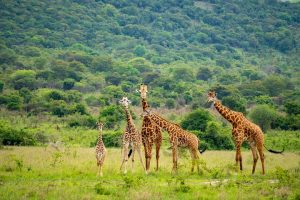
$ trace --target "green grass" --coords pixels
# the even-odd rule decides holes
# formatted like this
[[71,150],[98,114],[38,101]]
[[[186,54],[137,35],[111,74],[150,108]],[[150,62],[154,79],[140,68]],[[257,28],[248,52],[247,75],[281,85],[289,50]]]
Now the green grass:
[[35,147],[6,147],[0,150],[0,193],[1,199],[269,199],[294,199],[300,196],[299,184],[300,158],[299,153],[286,153],[282,155],[275,155],[266,152],[266,168],[267,172],[266,176],[261,175],[261,166],[259,161],[255,175],[251,175],[252,156],[249,150],[243,152],[243,158],[245,170],[241,173],[237,173],[233,164],[235,153],[231,151],[207,151],[201,158],[201,174],[190,173],[191,162],[187,151],[180,151],[179,157],[179,170],[177,175],[171,175],[172,161],[171,152],[164,147],[161,152],[160,169],[157,173],[153,171],[155,159],[152,159],[151,168],[152,172],[148,175],[144,174],[136,154],[135,169],[133,173],[131,169],[131,160],[128,165],[129,171],[127,175],[123,175],[119,170],[121,159],[120,149],[108,149],[108,155],[104,167],[104,177],[96,177],[97,170],[93,148],[65,148],[63,152],[59,152],[51,148]]

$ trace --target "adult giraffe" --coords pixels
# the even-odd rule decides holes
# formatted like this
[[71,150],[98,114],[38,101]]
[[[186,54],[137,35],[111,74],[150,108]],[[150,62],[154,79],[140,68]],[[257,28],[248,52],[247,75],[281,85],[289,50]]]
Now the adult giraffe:
[[212,102],[217,111],[228,121],[232,124],[233,129],[232,130],[232,135],[235,143],[236,151],[236,165],[240,164],[240,170],[243,170],[242,161],[241,150],[241,146],[244,141],[248,141],[252,152],[253,158],[253,163],[252,174],[254,174],[258,157],[258,152],[262,165],[262,173],[265,174],[264,158],[263,147],[265,147],[269,152],[274,153],[281,153],[285,150],[280,151],[276,151],[267,149],[264,144],[264,136],[262,131],[260,127],[250,121],[240,112],[233,111],[225,106],[223,106],[221,102],[217,99],[215,91],[210,91],[208,94],[208,102]]
[[[136,129],[130,112],[128,107],[131,102],[127,97],[124,97],[118,102],[123,105],[125,110],[127,123],[126,129],[124,134],[123,135],[122,143],[123,145],[123,158],[120,170],[122,169],[124,164],[125,164],[124,174],[125,173],[127,173],[127,163],[128,159],[132,153],[132,166],[133,168],[135,150],[137,150],[140,160],[141,164],[146,172],[147,174],[147,172],[143,163],[141,154],[142,142],[141,136],[137,129]],[[129,153],[129,147],[131,144],[132,150],[131,149]]]
[[165,119],[154,113],[153,113],[149,108],[144,110],[144,115],[148,117],[155,123],[163,129],[167,131],[169,135],[169,140],[172,146],[173,166],[172,172],[177,172],[178,152],[178,147],[186,147],[189,149],[192,159],[192,165],[191,172],[195,171],[194,170],[195,164],[197,165],[198,174],[200,170],[199,165],[198,158],[199,160],[198,149],[201,154],[205,151],[205,149],[201,151],[199,148],[199,142],[200,142],[196,135],[193,134],[184,130],[177,124],[170,122]]
[[[152,147],[155,142],[156,150],[156,171],[158,170],[159,164],[159,153],[162,141],[162,135],[161,130],[159,126],[152,122],[148,116],[143,116],[142,128],[141,132],[143,145],[144,145],[145,153],[146,167],[146,171],[149,172],[150,168],[150,163],[152,155]],[[141,95],[141,99],[143,111],[150,108],[148,104],[146,99],[148,90],[147,89],[147,85],[140,84],[140,89],[139,91]]]

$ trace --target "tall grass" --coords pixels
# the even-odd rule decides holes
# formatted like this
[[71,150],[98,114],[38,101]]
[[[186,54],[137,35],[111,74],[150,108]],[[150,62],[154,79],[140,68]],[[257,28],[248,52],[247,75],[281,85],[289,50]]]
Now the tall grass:
[[242,173],[237,173],[234,163],[235,151],[207,151],[201,157],[200,164],[201,172],[190,174],[191,162],[188,152],[182,149],[179,154],[179,170],[176,175],[171,174],[172,164],[171,151],[164,147],[161,152],[159,172],[154,172],[155,157],[152,158],[151,168],[152,172],[148,176],[144,173],[136,155],[135,168],[131,171],[131,159],[128,164],[129,172],[125,175],[120,173],[121,151],[116,148],[108,149],[108,155],[104,165],[104,177],[97,177],[96,161],[93,148],[71,148],[65,147],[63,151],[58,151],[50,147],[4,147],[0,152],[0,193],[1,199],[234,199],[241,198],[245,199],[274,198],[295,198],[300,195],[299,186],[300,155],[296,153],[286,153],[282,155],[276,155],[265,152],[267,175],[261,175],[261,166],[259,161],[256,174],[251,176],[252,158],[250,151],[243,151],[243,159],[245,168]]

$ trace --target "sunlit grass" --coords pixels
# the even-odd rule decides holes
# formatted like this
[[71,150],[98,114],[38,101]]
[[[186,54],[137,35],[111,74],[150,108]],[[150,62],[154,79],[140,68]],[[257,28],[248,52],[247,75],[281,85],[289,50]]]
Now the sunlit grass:
[[[300,156],[296,153],[286,153],[282,155],[275,155],[266,152],[266,161],[267,175],[261,175],[261,166],[259,161],[256,174],[251,176],[252,158],[250,151],[243,151],[243,157],[245,170],[241,173],[237,173],[233,164],[235,155],[234,151],[207,151],[201,157],[201,173],[190,174],[191,162],[187,151],[181,151],[179,155],[179,170],[177,175],[171,175],[172,164],[171,151],[165,148],[161,151],[160,168],[158,172],[154,172],[155,156],[152,160],[151,167],[152,172],[148,175],[144,173],[136,155],[135,156],[135,170],[131,171],[131,159],[128,164],[128,175],[123,175],[119,170],[121,159],[120,149],[108,149],[108,155],[104,165],[104,177],[96,177],[97,169],[93,148],[66,148],[60,152],[48,147],[6,147],[0,150],[0,195],[5,199],[107,199],[191,199],[199,198],[216,199],[237,199],[238,186],[242,188],[241,192],[249,198],[256,197],[255,189],[261,191],[260,197],[269,197],[273,195],[287,195],[298,195],[295,182],[291,173],[295,173],[295,169],[299,170]],[[278,178],[283,177],[283,180],[290,179],[286,184],[278,182]],[[279,170],[283,170],[283,175],[277,175]]]

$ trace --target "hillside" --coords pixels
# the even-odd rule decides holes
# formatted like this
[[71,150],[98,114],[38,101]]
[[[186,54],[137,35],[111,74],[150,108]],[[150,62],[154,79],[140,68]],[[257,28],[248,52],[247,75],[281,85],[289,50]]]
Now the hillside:
[[[110,129],[119,129],[122,117],[122,109],[115,105],[118,99],[126,95],[132,100],[134,106],[139,106],[139,95],[135,92],[141,82],[148,84],[150,89],[149,100],[152,107],[159,109],[171,109],[168,117],[180,123],[190,110],[199,108],[203,113],[210,105],[206,104],[206,92],[210,89],[215,89],[223,103],[233,109],[243,112],[256,120],[262,115],[256,110],[270,114],[264,130],[272,129],[296,130],[300,128],[300,3],[283,2],[272,0],[229,1],[215,0],[200,1],[188,0],[181,1],[169,0],[160,1],[132,0],[101,1],[87,0],[66,0],[42,1],[2,0],[0,4],[0,97],[2,127],[11,127],[14,119],[7,116],[21,114],[25,117],[48,118],[43,123],[62,123],[67,127],[93,127],[97,117],[108,122]],[[213,116],[209,121],[215,121]],[[27,126],[25,122],[21,127]],[[221,126],[227,126],[224,122]]]

